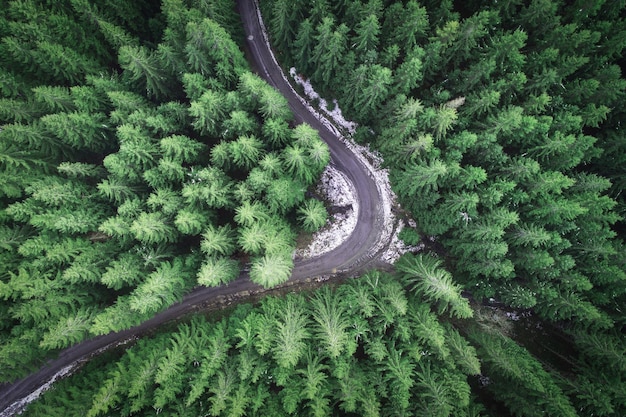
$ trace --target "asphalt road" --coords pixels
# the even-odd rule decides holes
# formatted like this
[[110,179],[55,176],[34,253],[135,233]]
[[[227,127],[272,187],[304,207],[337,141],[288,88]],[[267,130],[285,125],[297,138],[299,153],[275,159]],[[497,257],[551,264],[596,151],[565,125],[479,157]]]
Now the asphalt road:
[[[333,132],[318,120],[298,98],[283,76],[264,40],[261,24],[258,18],[256,4],[254,0],[238,0],[237,3],[245,30],[251,63],[261,77],[279,90],[287,98],[297,121],[307,123],[319,131],[321,138],[330,146],[331,162],[338,170],[342,171],[355,186],[360,207],[357,225],[350,237],[339,247],[321,256],[296,262],[289,284],[306,281],[311,278],[332,275],[338,271],[350,274],[361,270],[375,260],[376,250],[382,235],[384,217],[382,197],[376,183],[369,170]],[[19,412],[22,407],[17,404],[37,390],[61,370],[72,364],[87,360],[106,348],[140,336],[164,323],[168,322],[197,309],[211,300],[247,292],[254,293],[262,291],[262,287],[250,282],[248,275],[244,274],[229,285],[211,288],[197,288],[182,300],[139,326],[123,331],[93,338],[61,351],[59,356],[34,373],[12,384],[0,386],[0,417],[9,416]]]

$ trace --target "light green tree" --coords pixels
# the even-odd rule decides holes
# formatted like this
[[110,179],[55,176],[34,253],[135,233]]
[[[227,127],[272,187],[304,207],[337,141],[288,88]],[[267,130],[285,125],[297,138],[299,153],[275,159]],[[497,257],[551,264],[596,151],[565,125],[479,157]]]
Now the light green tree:
[[282,308],[278,311],[278,316],[276,321],[275,344],[272,350],[274,359],[280,367],[292,369],[305,354],[306,345],[306,341],[310,336],[307,327],[308,319],[301,303],[302,298],[289,297],[283,304]]
[[223,257],[208,257],[205,260],[197,274],[197,280],[198,284],[206,286],[218,286],[223,284],[227,284],[237,278],[240,270],[238,261]]
[[472,309],[470,307],[468,301],[461,296],[461,287],[453,283],[451,274],[441,267],[441,261],[431,256],[421,255],[405,255],[398,260],[396,267],[401,273],[402,278],[405,283],[411,287],[411,290],[425,297],[433,303],[437,308],[440,314],[450,309],[450,315],[462,318],[467,318],[473,315]]
[[293,260],[290,253],[269,254],[253,259],[250,271],[250,277],[252,281],[266,288],[271,288],[283,283],[289,279],[293,266]]
[[299,215],[299,219],[306,231],[312,232],[319,229],[325,225],[328,217],[328,214],[324,205],[321,201],[313,199],[307,199],[304,203],[298,210]]
[[228,225],[216,227],[210,224],[202,235],[202,240],[200,244],[200,247],[203,252],[209,256],[217,255],[228,256],[234,252],[235,246],[234,234],[231,227]]
[[158,212],[147,213],[143,212],[131,223],[130,230],[137,240],[150,244],[173,242],[177,239],[178,233],[177,231],[171,223],[162,213]]
[[311,301],[313,309],[313,318],[316,323],[315,332],[317,336],[324,344],[325,350],[329,357],[333,358],[337,358],[345,351],[349,352],[355,349],[348,331],[350,324],[345,306],[341,301],[340,296],[337,292],[331,291],[330,287],[324,287],[316,293],[315,297]]

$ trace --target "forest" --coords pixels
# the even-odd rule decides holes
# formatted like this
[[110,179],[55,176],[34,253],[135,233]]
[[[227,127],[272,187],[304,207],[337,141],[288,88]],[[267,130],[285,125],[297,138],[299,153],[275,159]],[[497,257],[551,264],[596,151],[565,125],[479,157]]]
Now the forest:
[[[626,195],[626,139],[622,130],[625,92],[626,1],[504,0],[492,1],[412,0],[260,0],[260,6],[272,46],[286,73],[292,66],[326,97],[336,98],[344,114],[359,124],[353,138],[382,155],[402,212],[416,222],[399,235],[408,244],[425,244],[420,254],[404,254],[389,272],[374,270],[340,284],[240,305],[222,313],[200,314],[133,344],[93,359],[79,372],[59,382],[26,410],[26,415],[353,416],[626,416]],[[0,382],[9,383],[39,368],[47,359],[84,339],[137,325],[179,300],[194,287],[226,285],[249,267],[250,280],[269,288],[290,278],[297,238],[325,226],[329,213],[313,187],[330,159],[328,147],[310,125],[296,124],[285,98],[252,71],[244,55],[242,23],[232,0],[92,1],[0,0]],[[531,318],[540,335],[530,340],[511,328],[519,318]],[[544,354],[555,338],[568,348]]]
[[[3,84],[1,145],[2,153],[2,275],[0,294],[3,300],[0,378],[7,381],[28,373],[47,355],[89,337],[135,326],[171,304],[197,285],[216,286],[237,278],[243,265],[248,265],[251,280],[269,288],[289,278],[297,232],[315,230],[326,223],[327,212],[322,202],[305,194],[329,162],[329,148],[309,125],[291,126],[292,115],[285,98],[249,70],[243,54],[226,27],[241,27],[232,5],[205,5],[205,9],[188,9],[180,2],[165,3],[151,15],[120,0],[116,9],[81,1],[59,3],[53,13],[35,2],[9,2],[2,28]],[[74,38],[87,40],[74,46]],[[155,36],[163,39],[150,46]]]

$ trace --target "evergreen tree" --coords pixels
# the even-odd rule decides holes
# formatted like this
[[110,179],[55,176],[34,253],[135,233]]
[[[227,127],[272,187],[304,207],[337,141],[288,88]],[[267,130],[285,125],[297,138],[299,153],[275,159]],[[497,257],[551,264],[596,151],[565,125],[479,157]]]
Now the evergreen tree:
[[356,26],[355,49],[357,52],[362,53],[371,50],[376,50],[379,41],[378,37],[380,33],[380,25],[376,15],[372,14],[367,17]]
[[328,214],[322,202],[318,200],[311,199],[306,201],[298,210],[300,216],[299,218],[305,230],[312,232],[317,230],[326,224]]
[[412,286],[412,290],[432,301],[438,304],[440,314],[450,308],[450,315],[462,318],[472,317],[472,311],[468,304],[467,300],[463,299],[460,293],[460,288],[452,282],[450,274],[441,267],[441,263],[435,258],[429,256],[417,255],[419,256],[405,255],[398,262],[396,266],[398,270],[402,272],[404,281],[408,284]]
[[340,302],[338,293],[331,291],[327,286],[325,288],[317,292],[316,297],[311,301],[313,306],[313,318],[318,325],[316,331],[322,341],[324,341],[325,349],[329,357],[336,358],[340,356],[342,351],[354,349],[350,344],[351,343],[348,331],[349,326],[349,322],[347,318],[345,306]]
[[177,236],[177,232],[171,223],[162,213],[158,212],[147,213],[143,211],[132,223],[130,227],[130,231],[135,237],[139,241],[150,244],[156,244],[172,242],[176,240]]
[[155,53],[148,51],[145,47],[123,46],[119,48],[118,60],[129,80],[141,87],[141,91],[146,91],[147,95],[159,98],[165,96],[169,93],[169,89],[167,76],[161,67],[157,57]]
[[216,286],[229,283],[235,279],[240,273],[238,262],[234,260],[221,257],[223,258],[207,258],[198,272],[197,277],[199,285],[212,286]]
[[293,260],[290,253],[280,253],[276,254],[269,254],[253,259],[250,271],[250,277],[252,281],[266,288],[270,288],[283,283],[289,279],[293,265]]

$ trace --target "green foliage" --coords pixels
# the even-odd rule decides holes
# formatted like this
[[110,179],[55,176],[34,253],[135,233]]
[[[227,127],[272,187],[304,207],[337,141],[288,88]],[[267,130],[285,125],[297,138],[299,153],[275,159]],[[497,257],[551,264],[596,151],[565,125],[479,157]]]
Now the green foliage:
[[156,54],[152,53],[143,47],[126,45],[119,48],[119,54],[118,59],[128,79],[140,87],[140,91],[145,91],[148,96],[157,97],[161,97],[168,94],[167,76],[161,67]]
[[273,358],[280,367],[293,369],[303,355],[306,347],[306,341],[308,334],[306,323],[307,319],[301,306],[297,304],[297,299],[291,298],[287,298],[285,304],[278,313],[276,325],[273,353]]
[[[299,212],[306,188],[314,183],[330,159],[328,148],[312,128],[296,127],[286,98],[259,77],[251,73],[237,42],[243,40],[239,16],[230,1],[165,1],[161,3],[73,0],[42,4],[29,0],[7,2],[0,31],[0,120],[0,191],[2,214],[0,218],[0,295],[6,302],[0,310],[0,344],[7,347],[0,359],[1,381],[14,380],[52,351],[71,346],[89,335],[103,334],[140,324],[187,293],[195,285],[225,285],[240,275],[239,265],[248,254],[253,255],[254,274],[268,286],[287,280],[291,274]],[[173,399],[179,386],[143,388],[119,379],[104,386],[99,399],[86,401],[81,414],[109,413],[120,408],[123,414],[133,414],[147,404],[161,406]],[[304,132],[301,167],[289,173],[282,154],[296,135]],[[241,411],[251,390],[234,390],[232,404]],[[135,395],[121,407],[113,391],[128,388]],[[26,351],[19,360],[11,357],[21,344]],[[163,381],[173,375],[162,368]]]
[[[475,350],[456,331],[444,328],[427,308],[422,308],[415,298],[404,305],[406,321],[402,325],[400,320],[383,330],[378,324],[389,314],[384,304],[393,298],[410,297],[391,275],[376,273],[334,288],[326,287],[314,291],[310,297],[292,294],[280,298],[266,297],[257,306],[239,305],[227,316],[212,322],[198,316],[157,337],[144,338],[114,359],[105,358],[97,365],[98,373],[87,368],[88,378],[98,378],[97,383],[76,383],[85,378],[80,371],[59,384],[53,395],[47,393],[27,410],[40,410],[44,404],[48,414],[64,409],[67,397],[80,398],[90,408],[88,415],[100,415],[115,409],[139,414],[154,413],[154,408],[180,415],[182,409],[195,413],[204,408],[212,413],[228,413],[234,415],[280,415],[299,414],[328,415],[334,412],[348,412],[363,415],[402,412],[418,415],[429,410],[439,416],[465,415],[479,407],[470,401],[468,381],[459,368],[476,370]],[[447,350],[447,339],[453,343],[452,355],[444,360],[428,353],[411,338],[403,336],[407,329],[428,336],[432,331],[442,336],[442,350]],[[375,306],[368,318],[347,313],[356,306],[353,295],[357,292]],[[423,328],[413,312],[415,308],[433,317]],[[375,346],[381,354],[377,355],[369,346]]]
[[246,64],[242,53],[226,31],[218,23],[206,17],[201,21],[190,21],[186,26],[186,32],[187,42],[185,46],[185,54],[187,63],[194,71],[204,75],[211,75],[230,83],[235,82],[240,74],[245,70]]
[[138,286],[129,297],[129,305],[130,309],[143,315],[152,314],[180,300],[188,286],[188,272],[183,268],[182,261],[178,262],[176,261],[172,263],[163,262]]
[[346,313],[345,305],[341,304],[336,293],[333,292],[327,287],[318,291],[316,295],[311,301],[314,310],[313,317],[317,324],[316,331],[318,338],[324,342],[325,349],[329,357],[334,358],[339,357],[344,349],[351,350],[350,341],[350,337],[348,332],[349,324]]
[[328,216],[326,209],[321,201],[313,199],[309,199],[299,208],[298,212],[300,216],[299,218],[303,226],[306,231],[313,232],[319,229],[326,224]]
[[203,238],[200,247],[203,252],[208,255],[231,255],[235,249],[233,234],[231,229],[228,225],[217,228],[213,226],[209,226],[203,235]]
[[206,286],[217,286],[231,282],[239,275],[240,271],[238,262],[234,260],[222,257],[212,257],[205,260],[197,274],[198,284]]
[[304,199],[305,186],[299,180],[293,180],[288,177],[284,176],[272,181],[267,190],[265,198],[266,203],[272,212],[282,214],[291,210],[300,204]]
[[196,100],[191,102],[189,109],[189,112],[193,119],[193,126],[199,133],[216,135],[220,132],[217,131],[217,123],[223,120],[224,116],[224,109],[223,96],[219,93],[211,90],[207,90]]
[[43,336],[40,346],[45,349],[58,349],[67,347],[80,341],[87,335],[89,330],[91,321],[94,317],[94,313],[90,311],[76,311],[74,315],[62,318],[58,323],[51,328]]
[[254,282],[266,288],[270,288],[283,283],[290,277],[293,266],[293,261],[291,253],[286,253],[269,253],[263,256],[253,259],[250,271],[250,279]]
[[566,416],[578,416],[577,412],[569,400],[556,383],[553,378],[528,351],[511,340],[503,336],[482,332],[474,332],[470,334],[470,339],[477,344],[479,353],[483,359],[483,365],[484,371],[492,381],[489,388],[496,398],[504,402],[512,413],[522,416],[528,416],[543,415],[547,410],[551,415]]
[[136,220],[134,220],[130,227],[130,230],[137,240],[150,244],[154,244],[165,243],[175,241],[176,237],[176,229],[167,220],[162,214],[158,212],[152,213],[141,213]]
[[[383,274],[373,273],[337,292],[314,295],[312,305],[291,300],[292,305],[268,302],[249,316],[243,309],[218,325],[204,323],[180,329],[173,343],[142,343],[129,351],[121,365],[107,365],[95,383],[84,378],[67,394],[52,393],[59,411],[36,409],[39,414],[147,414],[155,411],[173,415],[233,414],[477,415],[464,375],[481,371],[493,382],[485,388],[516,415],[624,415],[622,347],[614,330],[624,323],[624,262],[623,233],[625,148],[621,132],[625,83],[621,71],[624,43],[623,3],[615,2],[463,2],[261,1],[261,6],[278,58],[312,80],[317,88],[335,94],[345,113],[356,119],[372,147],[381,151],[400,202],[415,218],[417,229],[402,236],[431,235],[452,275],[433,257],[407,255],[396,264],[402,280],[418,294],[408,296]],[[295,127],[285,98],[246,68],[244,57],[231,35],[243,40],[237,13],[231,1],[96,2],[73,0],[56,2],[8,1],[0,28],[0,194],[2,198],[0,372],[3,382],[24,374],[49,351],[73,344],[90,333],[102,334],[140,323],[182,296],[193,284],[216,285],[231,281],[238,273],[239,255],[252,255],[251,277],[266,287],[285,280],[291,275],[295,220],[311,231],[323,223],[323,206],[303,197],[330,159],[328,149],[305,124]],[[576,334],[574,365],[556,379],[517,344],[485,333],[471,334],[478,353],[454,331],[438,324],[430,308],[458,318],[472,315],[460,288],[470,291],[475,299],[495,297],[512,307],[526,308]]]
[[472,316],[472,311],[467,300],[462,297],[460,293],[460,287],[452,282],[452,278],[449,272],[441,267],[441,262],[432,256],[418,255],[417,256],[406,254],[397,262],[396,267],[400,272],[403,280],[413,291],[438,305],[439,315],[450,308],[450,315],[462,318],[467,318]]

